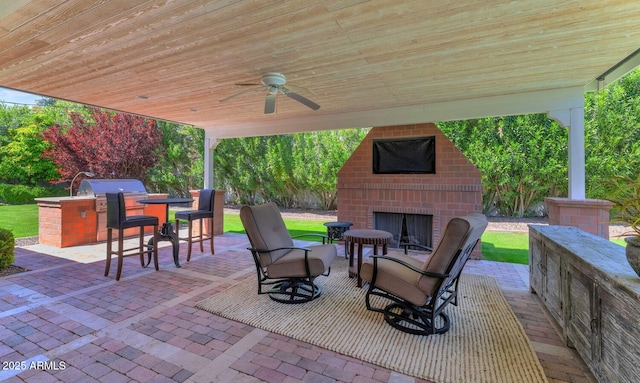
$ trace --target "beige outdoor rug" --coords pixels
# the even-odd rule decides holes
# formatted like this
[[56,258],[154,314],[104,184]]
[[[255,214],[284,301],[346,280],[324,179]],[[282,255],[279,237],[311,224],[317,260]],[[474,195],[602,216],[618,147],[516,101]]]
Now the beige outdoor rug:
[[408,375],[438,382],[473,382],[510,383],[547,382],[542,368],[524,331],[502,294],[494,278],[464,273],[461,279],[459,306],[450,305],[446,310],[452,321],[451,329],[443,335],[422,336],[410,335],[394,329],[384,321],[382,314],[365,310],[365,288],[357,289],[354,279],[348,279],[345,259],[336,259],[330,276],[315,279],[322,290],[322,296],[311,302],[295,305],[282,304],[273,301],[266,295],[258,295],[255,276],[197,303],[197,307],[220,316],[315,345]]

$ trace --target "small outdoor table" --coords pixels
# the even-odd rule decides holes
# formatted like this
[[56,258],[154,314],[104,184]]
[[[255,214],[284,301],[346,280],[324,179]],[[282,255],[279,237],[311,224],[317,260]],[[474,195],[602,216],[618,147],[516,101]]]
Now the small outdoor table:
[[[349,257],[349,278],[357,277],[357,286],[362,288],[362,280],[360,276],[360,272],[363,258],[363,245],[373,245],[373,254],[377,256],[377,246],[382,245],[382,255],[387,255],[387,247],[394,237],[391,233],[382,230],[366,229],[357,229],[344,232],[343,237],[345,241],[349,242],[350,246]],[[356,272],[353,271],[354,263],[354,245],[358,243],[358,262]]]
[[[174,230],[172,222],[169,221],[169,205],[174,204],[181,204],[193,202],[193,198],[160,198],[158,199],[147,199],[139,200],[140,203],[145,204],[162,204],[166,205],[165,217],[165,221],[162,225],[158,234],[158,242],[163,241],[171,241],[173,248],[173,257],[176,268],[181,268],[179,261],[179,240],[178,235]],[[152,237],[148,242],[149,249],[154,245],[154,240]],[[151,259],[151,251],[148,254],[148,264]]]
[[[334,240],[344,240],[343,236],[344,232],[348,230],[353,224],[351,222],[341,221],[335,222],[325,222],[323,225],[327,227],[327,236],[329,240],[329,243],[333,243]],[[348,243],[346,240],[344,243],[344,248],[345,258],[349,257],[348,256]]]

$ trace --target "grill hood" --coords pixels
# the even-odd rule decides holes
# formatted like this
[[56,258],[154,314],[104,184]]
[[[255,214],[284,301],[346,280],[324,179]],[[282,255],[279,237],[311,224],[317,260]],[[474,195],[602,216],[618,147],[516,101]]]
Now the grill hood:
[[140,180],[132,179],[83,179],[80,184],[77,194],[79,196],[100,197],[105,196],[106,193],[114,193],[123,192],[126,194],[147,194],[146,190],[143,184]]

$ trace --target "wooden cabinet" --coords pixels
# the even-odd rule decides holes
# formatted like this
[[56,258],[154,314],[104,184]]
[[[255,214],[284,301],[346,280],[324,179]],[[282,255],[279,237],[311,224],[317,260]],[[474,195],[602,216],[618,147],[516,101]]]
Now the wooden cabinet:
[[538,295],[562,329],[564,338],[569,346],[574,347],[600,382],[640,382],[640,279],[627,263],[623,247],[573,227],[530,225],[530,287]]
[[565,326],[566,338],[570,346],[576,348],[579,354],[584,358],[586,362],[594,360],[597,355],[597,337],[598,333],[597,322],[597,315],[598,311],[596,295],[597,287],[592,279],[586,274],[568,262],[566,276],[565,311],[566,315]]
[[530,257],[529,261],[530,269],[530,284],[533,291],[537,292],[556,321],[559,323],[564,321],[562,289],[562,283],[563,283],[560,254],[557,248],[557,244],[544,241],[542,236],[536,231],[530,233]]

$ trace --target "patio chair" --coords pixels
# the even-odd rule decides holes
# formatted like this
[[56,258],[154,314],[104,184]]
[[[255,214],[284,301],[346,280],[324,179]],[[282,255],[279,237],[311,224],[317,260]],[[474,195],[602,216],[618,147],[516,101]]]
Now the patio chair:
[[[273,202],[258,206],[243,206],[240,211],[240,217],[251,244],[250,250],[255,262],[258,281],[258,294],[267,294],[275,301],[283,303],[302,303],[310,301],[321,295],[321,290],[314,282],[315,278],[321,275],[329,276],[330,266],[337,255],[336,247],[331,244],[325,244],[323,235],[323,244],[304,247],[295,246],[292,238],[286,228],[278,207]],[[267,290],[262,290],[266,287],[271,287]]]
[[[187,261],[190,261],[190,259],[193,243],[200,243],[200,252],[204,252],[203,242],[210,240],[210,248],[211,254],[214,254],[213,216],[214,201],[215,191],[211,189],[203,189],[199,191],[198,206],[198,210],[179,211],[175,213],[176,228],[176,232],[179,236],[180,220],[188,221],[188,233],[186,237],[180,237],[179,240],[187,241],[188,245],[187,256]],[[196,236],[193,235],[193,222],[198,220],[200,227],[199,234]],[[210,222],[207,228],[204,222],[205,218]]]
[[[125,199],[123,192],[117,193],[106,193],[107,209],[107,256],[104,276],[108,276],[110,270],[111,258],[114,253],[118,258],[116,280],[120,279],[124,257],[128,256],[139,255],[141,266],[145,267],[144,258],[144,254],[152,251],[153,255],[155,269],[159,271],[157,246],[148,246],[144,244],[144,228],[148,226],[153,226],[153,244],[158,244],[158,237],[157,237],[159,222],[158,218],[154,216],[140,215],[126,216],[126,210]],[[134,227],[139,227],[139,246],[124,249],[124,230]],[[116,251],[112,251],[113,234],[113,230],[118,230],[118,246]]]
[[[362,265],[361,277],[370,284],[365,298],[367,309],[383,313],[385,321],[395,328],[408,333],[421,335],[442,334],[450,329],[450,320],[444,310],[450,302],[457,305],[459,279],[462,269],[487,226],[487,218],[482,214],[474,213],[464,217],[454,218],[448,222],[446,229],[433,253],[424,262],[399,252],[393,255],[375,256]],[[392,301],[384,307],[373,307],[372,296],[378,296],[386,299],[376,301],[381,306],[385,304],[380,302]]]

